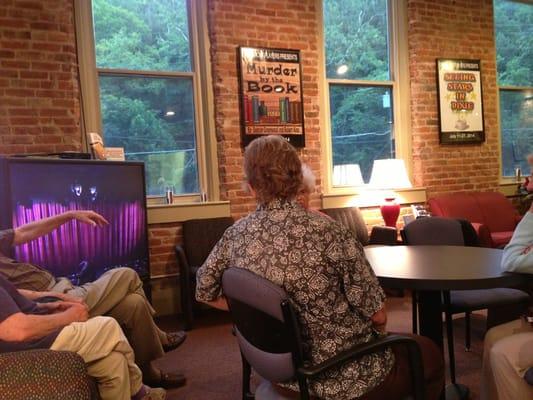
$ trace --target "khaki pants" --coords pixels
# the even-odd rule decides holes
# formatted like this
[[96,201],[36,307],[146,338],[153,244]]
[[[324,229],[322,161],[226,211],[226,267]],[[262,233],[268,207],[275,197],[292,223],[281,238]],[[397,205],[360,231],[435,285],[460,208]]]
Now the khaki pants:
[[480,396],[481,400],[526,400],[533,399],[533,387],[527,384],[523,378],[525,371],[533,365],[533,327],[521,320],[517,320],[493,327],[486,334],[484,344],[481,391]]
[[63,328],[51,347],[51,350],[59,350],[76,352],[84,359],[90,376],[96,379],[100,395],[103,400],[128,400],[141,389],[142,381],[142,376],[141,372],[134,362],[133,351],[117,322],[111,317],[96,317],[84,322],[73,323]]
[[163,356],[164,352],[160,337],[164,334],[156,325],[153,319],[155,312],[145,296],[142,287],[142,282],[135,271],[129,268],[116,268],[108,271],[95,281],[76,287],[67,278],[60,278],[50,290],[67,294],[84,299],[89,308],[90,316],[108,315],[114,318],[122,327],[135,353],[135,360],[137,365],[143,366],[154,360]]

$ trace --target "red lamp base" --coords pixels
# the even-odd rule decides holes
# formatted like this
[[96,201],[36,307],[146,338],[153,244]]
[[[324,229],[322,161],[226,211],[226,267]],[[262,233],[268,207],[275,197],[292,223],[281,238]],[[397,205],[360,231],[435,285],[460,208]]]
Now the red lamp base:
[[385,198],[385,201],[380,207],[381,214],[386,226],[392,227],[396,228],[396,224],[399,216],[400,210],[400,206],[395,200],[395,198]]

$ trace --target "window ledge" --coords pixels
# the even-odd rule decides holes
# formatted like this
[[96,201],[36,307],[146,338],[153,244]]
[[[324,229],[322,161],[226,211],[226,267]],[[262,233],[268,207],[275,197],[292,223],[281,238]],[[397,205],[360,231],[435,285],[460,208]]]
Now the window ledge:
[[[322,208],[326,209],[330,208],[351,207],[356,206],[360,208],[369,207],[376,207],[381,205],[384,196],[382,192],[366,190],[355,191],[355,189],[352,193],[326,194],[322,195]],[[397,201],[401,204],[426,203],[427,198],[425,186],[424,187],[416,188],[397,190],[394,191]]]
[[210,202],[197,202],[173,204],[155,205],[148,205],[147,214],[148,224],[158,224],[180,222],[191,219],[203,219],[230,216],[230,205],[229,201],[214,201]]
[[[519,182],[513,179],[509,179],[509,180],[504,179],[500,181],[499,186],[499,191],[505,195],[507,197],[518,196],[519,194],[517,189],[518,189]],[[522,181],[523,183],[523,178]]]

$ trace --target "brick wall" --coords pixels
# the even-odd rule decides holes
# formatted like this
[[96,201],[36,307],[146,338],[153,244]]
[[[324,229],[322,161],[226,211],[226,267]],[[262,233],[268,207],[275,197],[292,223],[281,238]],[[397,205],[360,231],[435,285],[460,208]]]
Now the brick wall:
[[[496,114],[496,84],[491,0],[474,0],[459,2],[451,0],[408,0],[411,95],[414,176],[416,185],[428,187],[429,195],[450,191],[496,189],[499,175],[498,156],[499,147]],[[72,0],[1,0],[0,5],[0,154],[32,152],[48,152],[81,149],[79,93],[73,20]],[[236,61],[238,46],[256,46],[300,49],[302,58],[306,146],[300,153],[316,174],[320,186],[321,156],[319,139],[318,52],[319,16],[313,0],[208,0],[208,19],[211,48],[216,127],[222,197],[231,201],[231,212],[237,218],[254,208],[254,201],[242,189],[242,154],[237,90],[238,84]],[[435,61],[437,57],[480,58],[482,65],[485,123],[487,141],[481,145],[444,146],[438,144],[438,119],[435,71]],[[153,274],[175,272],[174,245],[181,241],[181,224],[151,225],[149,236]],[[382,223],[377,209],[362,210],[370,225]],[[311,201],[314,207],[320,207],[319,194]]]
[[[236,218],[256,208],[253,199],[243,191],[242,155],[238,95],[237,46],[248,46],[301,49],[306,146],[300,153],[303,160],[309,164],[317,176],[318,186],[321,166],[319,134],[319,103],[318,90],[319,74],[317,38],[319,26],[319,16],[313,0],[235,0],[231,1],[209,0],[209,12],[208,21],[211,46],[212,69],[215,99],[215,113],[221,187],[222,196],[231,202],[231,212]],[[312,200],[312,206],[320,207],[319,195],[317,193]]]
[[[493,17],[492,0],[474,0],[458,2],[454,0],[408,0],[410,81],[411,88],[412,148],[414,179],[415,185],[428,187],[428,197],[441,193],[474,190],[497,190],[500,172],[498,157],[499,152],[498,122],[496,117],[497,97],[495,53],[495,45],[493,35]],[[481,59],[481,67],[486,142],[480,145],[439,145],[436,72],[435,59],[447,57],[454,58]]]
[[47,152],[55,152],[81,149],[80,112],[76,49],[75,42],[73,7],[72,0],[42,0],[38,1],[2,0],[0,4],[0,154]]

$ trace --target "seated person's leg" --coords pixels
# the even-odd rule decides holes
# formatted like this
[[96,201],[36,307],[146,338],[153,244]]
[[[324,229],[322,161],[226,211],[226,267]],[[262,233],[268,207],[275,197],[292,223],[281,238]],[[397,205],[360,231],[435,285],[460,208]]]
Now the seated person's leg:
[[93,376],[97,381],[100,394],[103,400],[112,399],[121,399],[128,400],[142,389],[142,373],[134,363],[134,354],[117,322],[113,319],[108,317],[96,317],[84,322],[73,323],[63,328],[51,347],[51,350],[73,351],[79,354],[87,364],[89,375]]
[[530,386],[524,379],[524,374],[529,367],[533,366],[533,332],[526,332],[508,336],[496,342],[490,351],[489,357],[499,400],[527,400],[533,398],[533,386]]
[[[380,385],[361,398],[361,400],[403,399],[412,393],[412,379],[407,350],[404,346],[398,345],[392,347],[395,358],[395,363],[390,373]],[[424,376],[426,388],[426,400],[438,400],[444,386],[444,362],[442,351],[428,338],[421,336],[401,333],[401,335],[410,336],[414,338],[420,347],[424,371]],[[394,393],[397,397],[391,397],[391,388],[394,388]]]
[[490,352],[494,345],[500,340],[513,334],[525,331],[532,330],[530,326],[520,319],[499,325],[492,328],[486,333],[484,340],[484,344],[482,370],[482,382],[480,386],[480,400],[497,400],[498,397],[490,361]]
[[159,369],[154,367],[151,362],[163,356],[164,350],[159,336],[161,332],[154,322],[151,312],[151,308],[144,297],[134,293],[125,296],[119,304],[109,311],[108,315],[117,320],[123,329],[127,337],[129,342],[135,353],[135,362],[141,369],[146,382],[155,385],[161,385],[165,387],[175,387],[183,385],[185,381],[183,374],[169,373],[162,373]]

